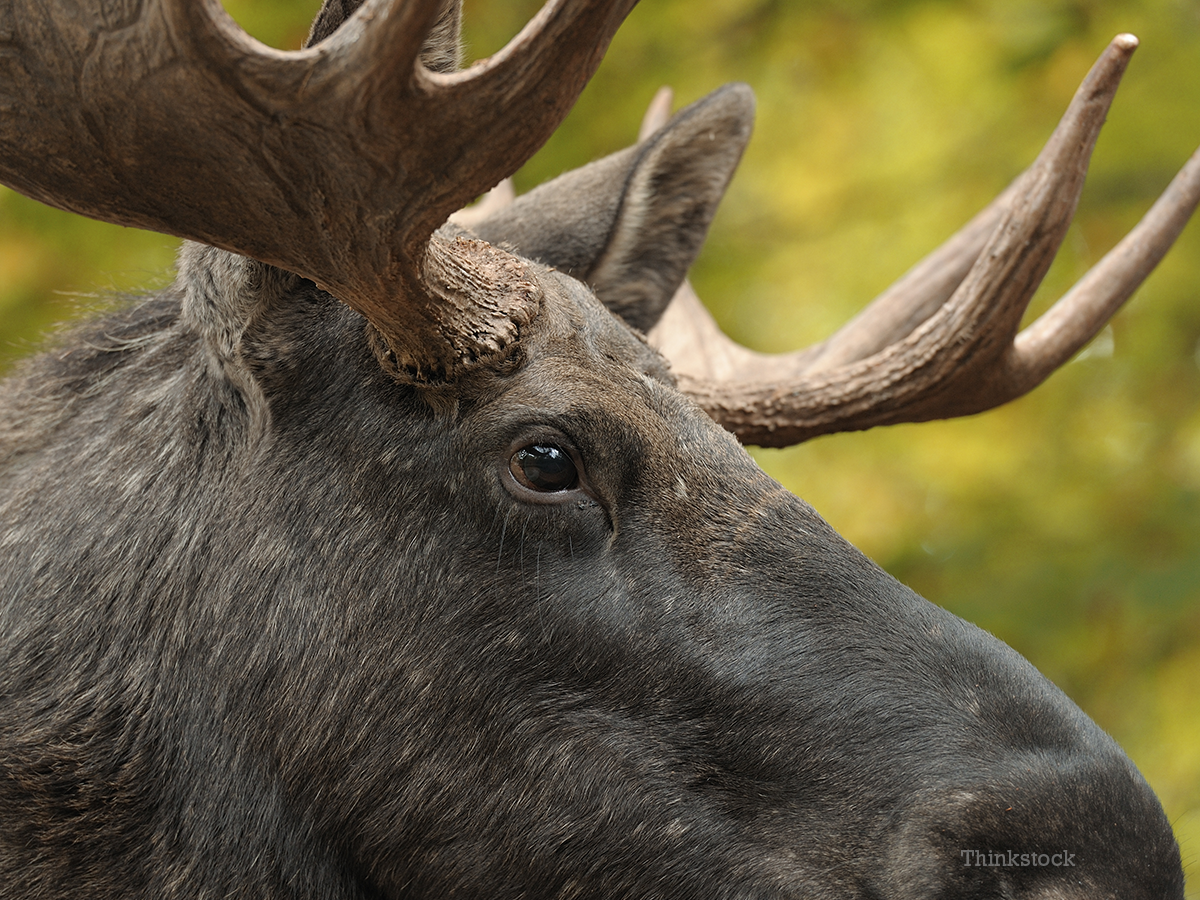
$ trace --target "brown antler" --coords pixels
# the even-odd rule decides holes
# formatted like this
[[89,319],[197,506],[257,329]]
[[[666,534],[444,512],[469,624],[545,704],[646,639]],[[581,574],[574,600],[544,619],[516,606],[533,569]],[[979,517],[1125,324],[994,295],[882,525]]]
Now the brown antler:
[[[229,249],[308,277],[368,317],[384,337],[398,364],[415,376],[450,374],[500,357],[537,310],[539,298],[517,261],[477,242],[429,240],[448,215],[516,170],[555,129],[595,70],[612,35],[636,0],[551,0],[503,51],[464,72],[432,74],[417,62],[425,37],[437,18],[443,0],[369,0],[330,38],[302,52],[273,51],[244,34],[216,0],[152,0],[110,4],[81,0],[13,0],[0,6],[0,179],[37,200],[107,221],[158,230]],[[476,282],[488,288],[481,296],[465,291]]]
[[685,284],[651,336],[678,372],[682,388],[745,443],[784,447],[820,434],[972,414],[1000,405],[1031,390],[1091,339],[1166,253],[1200,200],[1200,150],[1194,155],[1139,225],[1046,314],[1018,335],[1020,320],[1068,228],[1085,177],[1088,159],[1119,81],[1138,41],[1128,34],[1113,40],[1084,81],[1039,159],[993,203],[826,342],[793,354],[769,356],[752,352],[725,338]]

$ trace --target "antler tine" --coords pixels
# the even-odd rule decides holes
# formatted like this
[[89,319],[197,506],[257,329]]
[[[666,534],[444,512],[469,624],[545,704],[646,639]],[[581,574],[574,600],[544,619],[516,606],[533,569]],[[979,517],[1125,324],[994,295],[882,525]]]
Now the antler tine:
[[920,261],[830,338],[812,348],[804,369],[808,373],[833,369],[873,355],[907,336],[951,298],[973,266],[1007,212],[1021,181],[1020,177],[943,244]]
[[1016,181],[957,232],[919,262],[826,341],[790,353],[770,354],[749,350],[724,335],[686,282],[649,336],[649,341],[669,358],[675,373],[695,379],[737,379],[739,370],[756,372],[758,381],[776,381],[838,367],[870,356],[903,338],[936,312],[953,294],[979,256],[1006,211],[1016,188]]
[[[1119,35],[1090,72],[1038,160],[993,205],[880,298],[874,306],[885,321],[875,324],[866,314],[825,345],[787,357],[769,370],[740,350],[726,354],[735,374],[719,382],[681,370],[681,384],[712,416],[748,443],[782,447],[824,433],[971,414],[1009,401],[1041,381],[1091,335],[1080,322],[1109,314],[1130,293],[1165,251],[1195,205],[1197,171],[1190,163],[1147,221],[1061,305],[1020,339],[1016,337],[1021,317],[1067,230],[1081,189],[1090,153],[1120,78],[1137,43],[1131,35]],[[985,225],[1002,211],[982,252],[977,249]],[[1097,286],[1110,275],[1121,282],[1102,291]],[[1061,339],[1066,321],[1072,322],[1069,341]],[[960,273],[969,259],[977,256],[964,278]],[[961,282],[944,303],[945,295],[960,277]]]
[[[139,4],[53,3],[15,0],[0,6],[0,29],[9,50],[1,59],[10,93],[0,98],[0,179],[38,200],[108,221],[149,228],[223,247],[306,276],[367,316],[386,341],[389,359],[415,377],[451,376],[504,357],[540,303],[518,264],[498,253],[464,241],[452,250],[429,237],[453,211],[518,168],[555,129],[598,64],[606,45],[635,0],[553,0],[509,46],[481,65],[451,76],[428,73],[415,61],[443,0],[368,0],[338,32],[316,46],[297,52],[273,51],[244,34],[216,0],[146,0]],[[465,299],[454,283],[465,278],[488,286],[478,303]]]
[[638,0],[550,0],[513,40],[497,54],[458,74],[418,73],[418,78],[439,95],[439,102],[454,111],[459,143],[472,150],[458,159],[447,155],[441,147],[433,147],[427,163],[442,175],[440,193],[431,196],[421,217],[414,223],[418,231],[434,231],[451,214],[513,172],[540,148],[566,116],[602,59],[613,34]]
[[[1015,182],[935,251],[928,255],[826,341],[791,353],[766,355],[742,346],[725,336],[686,280],[648,337],[651,343],[670,359],[675,374],[702,380],[736,378],[739,369],[753,370],[762,381],[831,368],[869,356],[908,334],[953,295],[995,229],[1014,193]],[[644,141],[669,121],[673,103],[673,90],[665,85],[656,92],[644,115],[637,138]]]
[[1200,153],[1198,149],[1139,223],[1120,242],[1050,309],[1016,336],[1007,371],[1013,398],[1029,391],[1070,358],[1098,333],[1113,314],[1126,301],[1160,261],[1180,234],[1200,202]]
[[637,140],[641,142],[650,137],[666,125],[671,118],[674,99],[674,90],[667,85],[659,88],[648,107],[639,128]]

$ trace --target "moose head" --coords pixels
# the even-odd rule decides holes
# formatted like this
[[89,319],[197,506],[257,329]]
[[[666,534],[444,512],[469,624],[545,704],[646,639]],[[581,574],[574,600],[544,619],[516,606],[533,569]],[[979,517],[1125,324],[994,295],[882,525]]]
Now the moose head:
[[451,215],[516,169],[559,124],[633,0],[553,0],[503,52],[459,72],[457,3],[427,0],[327,0],[304,51],[274,52],[243,35],[214,0],[11,2],[0,10],[7,51],[0,122],[0,175],[18,190],[67,210],[187,237],[174,286],[71,335],[5,385],[0,427],[0,895],[15,897],[455,897],[1182,898],[1180,854],[1158,800],[1116,744],[1013,650],[897,584],[758,468],[737,441],[784,446],[820,433],[979,412],[1029,390],[1085,343],[1161,257],[1200,198],[1200,163],[1194,158],[1139,227],[1050,312],[1018,334],[1021,315],[1067,228],[1097,132],[1135,41],[1120,35],[1097,62],[1041,157],[992,205],[827,343],[787,357],[760,357],[720,336],[683,281],[751,129],[751,91],[734,84],[656,124],[636,146],[561,177],[502,207]]

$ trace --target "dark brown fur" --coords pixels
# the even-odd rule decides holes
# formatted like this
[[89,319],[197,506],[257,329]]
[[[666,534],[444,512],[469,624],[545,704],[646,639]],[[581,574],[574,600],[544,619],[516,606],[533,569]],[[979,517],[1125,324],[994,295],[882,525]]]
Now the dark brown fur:
[[[843,541],[810,508],[763,474],[739,445],[676,390],[664,361],[578,281],[532,261],[526,265],[543,298],[514,362],[433,387],[400,384],[379,366],[364,319],[306,280],[220,250],[187,244],[173,288],[84,329],[7,381],[0,402],[0,897],[815,898],[826,900],[1013,898],[1180,900],[1183,890],[1178,848],[1156,798],[1121,750],[1035,669],[998,641],[911,593]],[[634,152],[607,199],[614,220],[574,256],[587,270],[634,230],[661,235],[679,198],[653,195]],[[638,259],[618,259],[603,299],[652,318],[702,240],[704,226],[669,235],[677,278],[645,279]],[[513,453],[531,445],[556,445],[579,465],[578,487],[540,494],[512,478]],[[967,865],[965,852],[1034,856],[1035,864]],[[528,231],[494,225],[493,239],[519,247]],[[684,141],[652,164],[668,172]],[[553,240],[536,255],[557,266]]]

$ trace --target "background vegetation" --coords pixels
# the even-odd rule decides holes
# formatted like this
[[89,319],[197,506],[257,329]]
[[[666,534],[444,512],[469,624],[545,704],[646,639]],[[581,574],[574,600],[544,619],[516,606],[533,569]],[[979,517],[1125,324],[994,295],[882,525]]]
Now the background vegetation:
[[[693,276],[699,290],[730,335],[758,349],[785,351],[823,338],[975,212],[1032,160],[1091,63],[1114,34],[1130,30],[1143,40],[1100,140],[1077,220],[1033,310],[1042,310],[1128,230],[1200,141],[1200,3],[1182,0],[644,0],[616,39],[603,68],[560,133],[517,177],[520,190],[630,142],[654,89],[671,83],[682,105],[729,79],[750,82],[760,98],[758,131]],[[1155,274],[1093,345],[1031,396],[980,417],[824,438],[791,450],[757,453],[761,464],[888,570],[926,596],[999,635],[1033,661],[1122,743],[1160,794],[1179,835],[1193,882],[1200,876],[1200,228],[1194,223]],[[166,284],[176,246],[169,238],[86,222],[5,193],[0,198],[0,367],[32,348],[48,325],[117,292]],[[253,35],[278,47],[298,47],[319,0],[226,0],[228,9]],[[537,9],[534,0],[468,0],[468,45],[472,59],[497,50]]]

